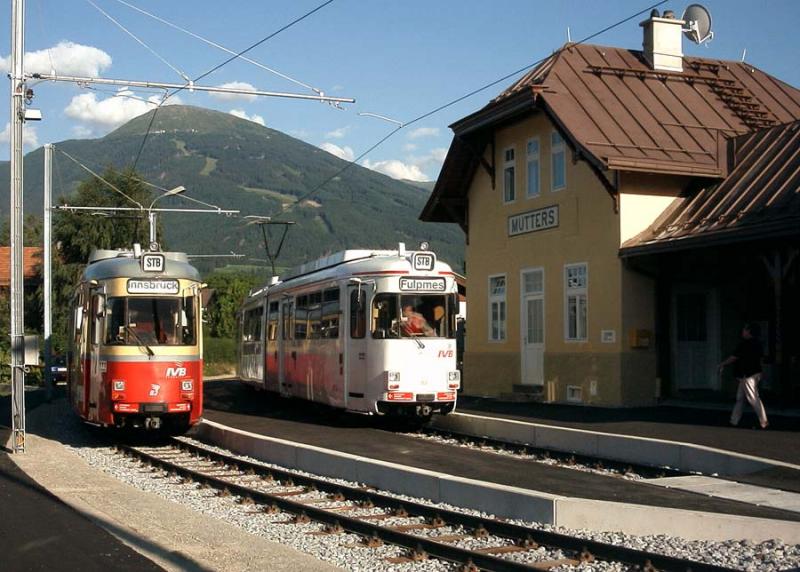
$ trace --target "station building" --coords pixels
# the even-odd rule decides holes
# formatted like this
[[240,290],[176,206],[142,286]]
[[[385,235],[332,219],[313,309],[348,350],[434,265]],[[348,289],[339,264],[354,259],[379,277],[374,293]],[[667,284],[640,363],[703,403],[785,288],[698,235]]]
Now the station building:
[[680,20],[655,15],[643,23],[643,51],[584,44],[567,44],[479,110],[451,125],[454,136],[436,186],[420,217],[424,221],[458,223],[466,234],[466,270],[470,304],[464,360],[464,389],[470,395],[499,395],[518,392],[546,401],[611,406],[649,405],[664,397],[712,399],[731,397],[737,385],[730,372],[719,377],[716,365],[735,348],[743,321],[757,321],[768,357],[763,387],[782,398],[800,402],[800,264],[796,257],[800,243],[800,91],[746,63],[683,56]]

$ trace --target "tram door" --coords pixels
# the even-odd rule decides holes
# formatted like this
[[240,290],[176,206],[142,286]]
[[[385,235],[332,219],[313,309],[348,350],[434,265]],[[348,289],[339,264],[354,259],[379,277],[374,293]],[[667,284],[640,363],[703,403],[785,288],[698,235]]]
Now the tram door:
[[347,409],[363,410],[367,389],[367,339],[366,335],[367,323],[367,315],[366,292],[363,285],[350,287],[348,298],[348,326],[347,331],[344,363],[345,371],[345,401]]
[[267,305],[266,327],[265,334],[265,352],[264,357],[265,361],[264,384],[265,390],[279,392],[279,351],[278,346],[279,302],[268,298]]
[[102,323],[104,314],[105,302],[104,296],[96,292],[92,292],[89,311],[87,318],[88,326],[88,347],[90,364],[87,379],[89,385],[88,398],[88,420],[99,420],[99,406],[101,399],[102,374],[100,367],[99,351],[102,333]]
[[293,336],[293,325],[292,321],[293,305],[292,299],[285,299],[281,304],[281,309],[278,356],[278,390],[281,395],[287,397],[291,396],[291,378],[293,374],[291,344]]

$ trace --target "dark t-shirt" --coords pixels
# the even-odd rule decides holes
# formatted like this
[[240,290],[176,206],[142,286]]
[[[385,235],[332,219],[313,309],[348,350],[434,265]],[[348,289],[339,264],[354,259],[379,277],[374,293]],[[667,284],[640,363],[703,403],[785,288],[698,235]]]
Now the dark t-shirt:
[[760,343],[756,339],[742,339],[732,354],[737,357],[737,361],[734,363],[735,367],[735,377],[749,377],[762,371],[761,363],[762,353],[762,348]]

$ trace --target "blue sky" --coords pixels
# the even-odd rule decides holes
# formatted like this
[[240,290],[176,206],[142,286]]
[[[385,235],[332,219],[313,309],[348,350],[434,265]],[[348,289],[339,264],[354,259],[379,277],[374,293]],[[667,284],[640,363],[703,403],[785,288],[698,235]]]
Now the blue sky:
[[[357,102],[341,110],[316,102],[254,97],[224,100],[200,92],[178,94],[181,103],[234,112],[352,160],[392,130],[396,125],[358,112],[378,113],[404,123],[551,53],[566,41],[568,27],[574,42],[655,3],[626,0],[586,1],[482,0],[337,0],[246,55],[258,62],[328,94],[356,98]],[[170,65],[193,79],[228,58],[228,54],[138,12],[132,5],[237,52],[319,5],[323,0],[308,1],[130,0],[26,0],[26,70],[48,72],[53,60],[58,74],[181,83],[181,77]],[[800,20],[800,0],[772,0],[760,3],[728,0],[706,0],[714,21],[715,39],[702,47],[684,41],[685,54],[738,61],[746,48],[748,62],[793,85],[800,86],[800,39],[796,28]],[[85,89],[71,84],[38,83],[33,106],[41,109],[45,120],[29,126],[27,151],[50,141],[101,136],[150,107],[144,100],[156,93],[136,91],[132,95],[143,98],[114,97],[114,88]],[[397,178],[435,180],[452,136],[447,125],[479,108],[515,78],[510,79],[400,131],[360,162]],[[304,87],[243,61],[233,61],[198,83],[205,85],[244,83],[260,90],[311,93]],[[641,45],[641,16],[594,39],[592,43],[639,49]],[[10,47],[10,2],[5,2],[0,27],[0,46]],[[105,11],[161,57],[169,66],[103,15],[94,5]],[[0,155],[8,158],[7,129],[0,138]],[[680,15],[688,2],[662,4]],[[8,123],[8,104],[1,106],[0,128]],[[44,69],[31,69],[38,62]]]

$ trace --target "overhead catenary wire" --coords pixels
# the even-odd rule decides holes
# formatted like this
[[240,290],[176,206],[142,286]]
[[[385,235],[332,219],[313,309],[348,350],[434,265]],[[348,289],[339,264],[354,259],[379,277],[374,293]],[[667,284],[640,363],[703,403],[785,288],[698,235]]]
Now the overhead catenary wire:
[[[94,176],[117,192],[122,194],[127,198],[133,202],[144,208],[141,204],[134,200],[98,174],[83,162],[53,144],[53,148],[63,154],[81,168]],[[150,182],[134,174],[130,178],[144,185],[155,189],[163,193],[169,192],[169,189]],[[183,193],[175,196],[180,198],[186,200],[209,207],[214,209],[221,210],[221,207],[203,201]]]
[[[206,44],[232,55],[237,53],[233,50],[163,18],[134,5],[124,0],[116,0],[117,2],[170,27],[201,41]],[[265,65],[257,61],[240,54],[239,58],[245,61],[295,84],[308,89],[318,94],[322,94],[322,90]]]
[[93,0],[86,0],[86,2],[93,6],[98,11],[138,43],[153,54],[157,58],[174,71],[185,81],[189,82],[190,80],[187,74],[172,64],[155,50],[108,13],[97,5]]
[[166,95],[161,104],[154,109],[150,119],[141,144],[132,165],[134,171],[140,158],[159,109],[167,99],[175,95],[185,89],[190,88],[192,83],[196,82],[204,78],[218,70],[224,66],[273,38],[284,31],[301,22],[333,2],[335,0],[326,0],[326,1],[281,27],[263,38],[218,64],[186,84],[185,86],[176,89]]
[[268,216],[275,217],[287,213],[302,201],[314,195],[330,182],[335,179],[400,131],[439,112],[513,77],[531,69],[564,50],[587,42],[625,23],[666,3],[667,0],[660,1],[583,38],[576,42],[555,50],[552,54],[537,60],[454,99],[414,118],[406,122],[396,121],[399,125],[359,155],[347,163],[308,192],[298,197],[295,202]]

